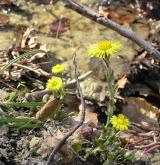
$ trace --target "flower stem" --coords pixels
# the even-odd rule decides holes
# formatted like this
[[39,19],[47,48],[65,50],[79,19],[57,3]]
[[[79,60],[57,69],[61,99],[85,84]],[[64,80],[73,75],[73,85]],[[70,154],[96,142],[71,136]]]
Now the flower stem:
[[103,59],[107,67],[107,82],[108,86],[109,100],[108,106],[107,117],[107,123],[105,127],[108,128],[109,124],[110,124],[110,120],[113,114],[113,109],[115,105],[115,99],[114,101],[115,92],[115,88],[113,84],[114,78],[113,71],[110,64],[110,60],[108,56],[104,59]]

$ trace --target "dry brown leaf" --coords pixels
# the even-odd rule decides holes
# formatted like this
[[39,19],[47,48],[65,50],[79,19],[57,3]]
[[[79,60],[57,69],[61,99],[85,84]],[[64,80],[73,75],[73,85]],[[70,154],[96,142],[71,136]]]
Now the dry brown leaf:
[[[53,113],[53,112],[57,107],[59,103],[60,100],[59,99],[55,99],[53,98],[49,100],[36,114],[36,119],[39,119],[37,120],[44,118],[49,117],[50,114]],[[78,98],[77,97],[75,94],[70,94],[66,93],[64,100],[64,105],[67,106],[70,111],[79,112],[80,99]]]
[[91,122],[95,124],[96,126],[98,124],[97,113],[92,112],[90,111],[86,111],[85,122]]
[[129,24],[136,20],[137,17],[136,14],[128,13],[126,11],[125,15],[120,15],[122,14],[118,13],[116,8],[108,8],[100,6],[99,9],[99,13],[105,17],[110,19],[118,23],[119,24],[123,25],[123,24],[127,23]]
[[130,98],[126,98],[127,105],[124,105],[123,108],[123,114],[127,116],[131,122],[133,122],[141,125],[141,127],[150,130],[159,130],[159,126],[158,117],[160,113],[160,110],[156,107],[146,101],[146,100],[142,98],[128,97]]
[[36,116],[37,121],[38,120],[49,117],[49,115],[51,115],[57,108],[59,104],[60,100],[59,99],[51,98],[41,109],[37,112],[35,118]]
[[148,52],[147,51],[143,51],[140,55],[137,56],[137,61],[141,60],[145,60],[144,59],[147,55]]
[[12,5],[12,1],[10,0],[0,0],[0,6],[4,6],[7,7]]
[[81,103],[80,99],[78,98],[76,94],[74,94],[66,93],[64,100],[64,101],[65,106],[68,106],[66,107],[70,110],[68,111],[79,112],[79,106]]
[[[83,125],[76,130],[73,135],[72,138],[74,137],[74,138],[82,136],[86,138],[86,136],[93,136],[94,129],[97,125],[98,124],[97,113],[96,114],[93,110],[93,106],[87,105],[86,103],[85,108],[85,122],[84,120]],[[71,123],[74,123],[71,125],[75,125],[79,123],[78,122],[81,120],[82,112],[81,110],[82,106],[79,107],[80,110],[78,114],[77,116],[76,114],[76,116],[72,118]]]
[[[136,19],[136,15],[134,14],[130,14],[132,13],[128,14],[124,16],[122,16],[118,19],[117,20],[115,19],[115,21],[118,21],[116,22],[122,25],[126,23],[130,24],[131,23],[135,21]],[[114,18],[111,17],[111,19],[114,19]]]
[[9,21],[9,16],[5,14],[1,13],[0,14],[0,25],[3,25],[8,23]]
[[65,18],[61,18],[57,20],[49,25],[49,27],[50,31],[56,33],[54,32],[62,33],[69,30],[70,28],[70,23],[69,19]]
[[21,41],[21,45],[19,46],[23,49],[26,48],[26,43],[28,38],[30,34],[33,30],[33,28],[29,27],[31,28],[27,28],[22,37]]
[[99,9],[99,14],[103,15],[105,18],[108,18],[109,14],[108,8],[100,6]]
[[[60,136],[61,137],[54,135],[50,135],[42,141],[41,144],[40,148],[36,152],[44,158],[51,153],[52,148],[56,146],[60,141],[63,136],[62,137]],[[60,163],[67,164],[72,163],[77,159],[77,155],[75,155],[71,146],[71,144],[69,144],[68,142],[66,143],[60,148],[60,153],[59,151],[57,155],[58,159],[62,162]]]
[[[85,107],[85,119],[84,123],[86,123],[91,122],[95,124],[93,125],[97,125],[98,121],[97,117],[97,113],[93,112],[93,107],[86,104]],[[75,121],[80,121],[81,117],[82,111],[80,111],[78,115],[74,117]],[[81,109],[81,105],[80,108]]]
[[63,136],[59,135],[61,136],[58,135],[58,136],[54,134],[52,135],[48,132],[45,136],[43,141],[41,141],[41,145],[37,151],[37,153],[41,155],[42,157],[46,157],[50,152],[53,146],[57,146],[55,145],[60,141]]
[[120,78],[118,80],[116,84],[118,89],[120,88],[124,88],[126,84],[127,80],[127,78],[125,74],[124,76],[123,76]]

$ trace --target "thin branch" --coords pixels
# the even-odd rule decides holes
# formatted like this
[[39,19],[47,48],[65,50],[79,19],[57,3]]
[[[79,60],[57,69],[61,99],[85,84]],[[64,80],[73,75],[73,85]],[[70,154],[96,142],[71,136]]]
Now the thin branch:
[[82,107],[82,112],[80,122],[69,132],[64,136],[61,140],[53,149],[50,155],[46,164],[47,165],[51,165],[54,161],[53,162],[54,157],[57,152],[64,144],[71,135],[82,125],[85,119],[85,103],[82,91],[80,85],[78,78],[77,68],[76,59],[76,53],[74,53],[73,59],[74,71],[75,76],[74,74],[77,83],[78,91],[80,96]]
[[160,149],[160,145],[156,145],[148,149],[143,152],[144,154],[153,153],[155,151]]
[[[78,79],[79,81],[83,81],[86,77],[90,76],[93,72],[94,71],[89,71],[79,76]],[[68,87],[76,84],[76,79],[74,78],[73,80],[69,81],[66,83],[66,87]]]
[[[25,94],[25,100],[29,101],[30,100],[38,100],[42,98],[45,94],[51,95],[52,93],[52,91],[47,89],[39,91],[37,91],[30,93]],[[92,71],[89,71],[79,76],[78,79],[79,81],[83,81],[84,79],[92,74]],[[69,87],[75,85],[76,83],[76,79],[74,78],[73,80],[69,81],[65,84],[65,87]]]
[[[19,66],[18,67],[26,69],[35,73],[40,76],[41,74],[41,76],[45,76],[49,77],[51,75],[46,72],[41,70],[41,68],[38,72],[37,70],[39,69],[29,67],[29,66],[22,65],[22,64],[15,63],[11,65],[15,66]],[[41,71],[41,72],[40,73],[40,71]]]
[[139,149],[149,148],[157,145],[160,145],[160,142],[154,142],[146,145],[138,146],[134,146],[134,148]]
[[160,52],[153,47],[152,47],[150,43],[147,42],[141,38],[136,33],[129,29],[128,30],[124,28],[120,25],[107,18],[104,17],[98,13],[83,5],[77,3],[71,0],[65,0],[64,3],[65,7],[66,7],[86,17],[91,19],[92,20],[105,26],[117,32],[121,35],[131,40],[139,46],[145,50],[154,57],[160,59]]
[[59,35],[59,31],[62,23],[62,19],[63,17],[61,15],[59,22],[58,23],[58,27],[56,33],[56,42],[57,40]]
[[6,87],[13,89],[17,91],[17,89],[13,87],[4,81],[0,78],[0,83],[4,84]]

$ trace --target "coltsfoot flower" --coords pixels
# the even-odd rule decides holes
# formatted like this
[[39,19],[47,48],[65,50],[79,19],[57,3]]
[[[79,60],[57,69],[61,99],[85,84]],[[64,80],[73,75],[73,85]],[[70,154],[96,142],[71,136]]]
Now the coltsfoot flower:
[[62,74],[63,73],[65,69],[63,65],[59,64],[58,64],[52,67],[52,73],[55,74]]
[[111,122],[113,126],[116,130],[123,131],[128,130],[128,128],[130,125],[130,120],[129,122],[128,118],[126,118],[123,114],[119,114],[118,116],[113,115],[111,119]]
[[120,50],[122,46],[120,42],[119,41],[115,41],[105,40],[104,41],[100,41],[100,42],[91,46],[88,51],[88,54],[93,57],[97,57],[105,59],[107,55],[108,56],[113,56]]
[[57,92],[62,88],[63,84],[63,82],[61,78],[57,77],[52,77],[52,78],[48,80],[47,85],[47,89],[54,91],[52,92]]

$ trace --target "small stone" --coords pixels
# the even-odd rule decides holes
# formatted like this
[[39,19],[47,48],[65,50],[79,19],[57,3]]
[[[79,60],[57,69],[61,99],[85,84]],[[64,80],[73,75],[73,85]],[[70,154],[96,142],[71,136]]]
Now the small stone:
[[0,136],[3,136],[8,134],[9,129],[7,125],[4,125],[0,127]]
[[41,140],[41,138],[35,137],[33,137],[30,142],[30,146],[29,144],[30,148],[33,148],[39,144]]
[[101,84],[101,82],[94,79],[95,78],[89,77],[91,78],[88,78],[81,82],[81,85],[82,91],[84,95],[85,96],[96,99],[97,100],[101,99],[100,98],[100,96],[103,90],[103,84]]
[[0,97],[0,101],[4,101],[9,97],[9,93],[8,93],[4,90],[0,89],[0,93],[1,93]]
[[101,59],[94,58],[90,58],[88,63],[89,69],[91,69],[96,77],[100,78],[99,79],[103,81],[106,80],[106,67],[104,63]]

